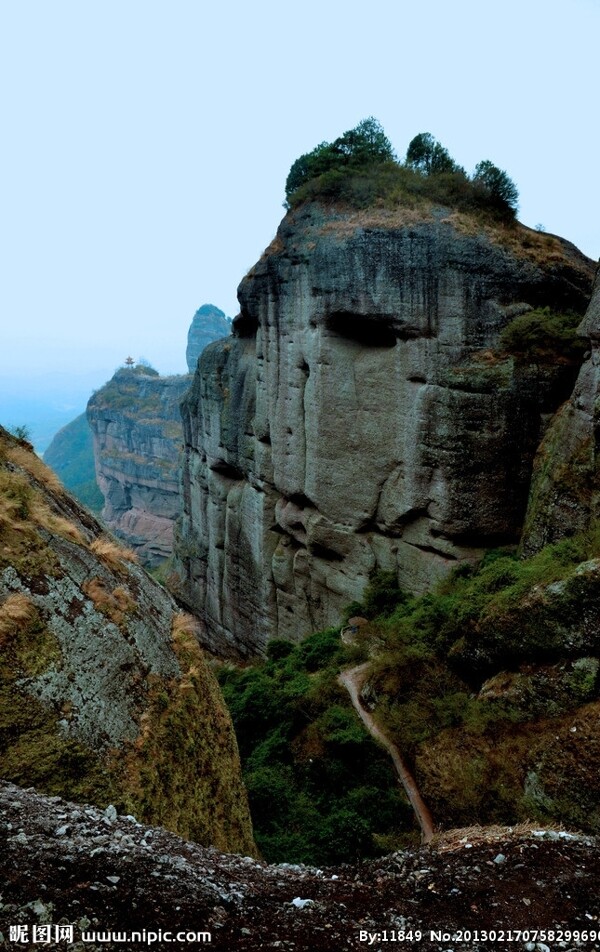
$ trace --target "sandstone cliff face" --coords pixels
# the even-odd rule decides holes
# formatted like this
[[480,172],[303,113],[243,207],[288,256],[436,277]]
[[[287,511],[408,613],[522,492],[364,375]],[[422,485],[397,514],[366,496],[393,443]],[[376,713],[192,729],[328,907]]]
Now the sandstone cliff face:
[[190,383],[189,376],[160,377],[143,367],[119,370],[107,384],[93,395],[88,404],[87,415],[93,434],[97,481],[104,498],[103,519],[113,532],[136,551],[144,564],[153,567],[172,554],[173,526],[180,509],[179,465],[182,431],[179,404]]
[[545,545],[589,528],[600,517],[600,472],[598,454],[600,431],[600,273],[596,281],[591,301],[578,333],[590,340],[590,350],[583,364],[571,398],[560,409],[553,420],[542,442],[536,458],[531,494],[522,543],[523,552],[528,555],[538,551]]
[[172,598],[133,561],[133,555],[105,537],[97,521],[62,489],[56,478],[27,447],[0,429],[0,772],[4,778],[51,793],[91,801],[104,806],[109,803],[196,840],[228,850],[252,850],[252,836],[233,729],[216,684],[198,648],[192,620],[179,615]]
[[294,639],[338,621],[342,607],[361,596],[371,571],[394,569],[406,590],[423,591],[463,559],[476,558],[486,546],[516,540],[523,520],[532,461],[546,418],[571,391],[573,371],[519,365],[497,349],[500,330],[529,306],[584,309],[591,288],[592,264],[569,243],[522,228],[493,230],[439,209],[417,217],[412,211],[327,214],[316,204],[287,214],[271,247],[241,283],[233,339],[208,346],[183,406],[185,453],[183,472],[184,512],[179,531],[177,549],[184,598],[205,615],[213,647],[241,655],[263,650],[269,637]]
[[208,344],[218,339],[228,337],[231,332],[231,322],[220,309],[210,304],[204,304],[196,311],[188,332],[186,359],[189,372],[194,374],[199,356]]

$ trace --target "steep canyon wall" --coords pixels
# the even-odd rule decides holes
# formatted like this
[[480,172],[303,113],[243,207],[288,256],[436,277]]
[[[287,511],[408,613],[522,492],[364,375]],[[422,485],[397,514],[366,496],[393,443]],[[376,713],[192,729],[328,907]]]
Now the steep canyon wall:
[[523,522],[533,458],[547,420],[571,391],[576,370],[567,362],[551,364],[522,363],[499,347],[499,333],[518,315],[539,306],[583,311],[590,292],[593,264],[566,241],[521,227],[487,227],[443,209],[333,213],[311,204],[286,216],[272,245],[241,283],[233,338],[210,345],[203,354],[184,405],[183,513],[176,546],[183,598],[206,619],[211,646],[222,652],[246,656],[263,650],[269,637],[300,639],[309,632],[336,623],[345,605],[360,597],[373,569],[395,570],[404,589],[421,593],[463,560],[474,559],[488,546],[517,540]]

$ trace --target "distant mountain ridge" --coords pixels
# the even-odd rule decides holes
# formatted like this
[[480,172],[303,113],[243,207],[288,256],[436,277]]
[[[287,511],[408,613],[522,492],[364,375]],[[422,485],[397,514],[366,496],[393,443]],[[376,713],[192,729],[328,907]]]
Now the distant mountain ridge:
[[[125,542],[134,548],[144,564],[153,568],[172,554],[173,524],[179,513],[179,480],[178,459],[182,438],[182,428],[179,403],[191,381],[187,375],[162,377],[144,361],[129,368],[120,368],[106,384],[95,392],[88,402],[87,412],[68,424],[56,435],[44,454],[45,461],[52,467],[68,489],[83,503],[102,516],[108,526]],[[187,362],[194,369],[200,352],[211,342],[230,334],[231,322],[220,309],[211,304],[204,304],[196,312],[189,328],[187,346]]]

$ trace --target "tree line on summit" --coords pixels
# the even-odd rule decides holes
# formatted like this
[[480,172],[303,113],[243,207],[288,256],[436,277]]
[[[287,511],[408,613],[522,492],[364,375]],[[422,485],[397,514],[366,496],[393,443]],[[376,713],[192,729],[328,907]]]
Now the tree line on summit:
[[348,198],[343,186],[344,180],[350,175],[380,168],[390,174],[384,191],[395,185],[411,191],[423,184],[423,179],[444,177],[449,194],[462,199],[461,203],[484,207],[509,220],[515,217],[518,207],[518,189],[506,172],[487,159],[479,162],[471,176],[451,156],[446,148],[428,132],[419,133],[410,142],[403,162],[398,160],[391,143],[379,122],[371,116],[330,143],[322,142],[310,152],[300,156],[292,165],[286,181],[286,203],[290,208],[307,198],[303,188],[315,180],[319,180],[321,193]]

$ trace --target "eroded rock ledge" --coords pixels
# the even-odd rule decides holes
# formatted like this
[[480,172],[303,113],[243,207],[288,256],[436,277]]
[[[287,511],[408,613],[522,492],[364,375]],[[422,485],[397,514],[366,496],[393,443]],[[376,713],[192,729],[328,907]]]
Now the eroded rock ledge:
[[566,241],[517,226],[507,229],[487,227],[448,210],[333,213],[312,204],[287,215],[271,247],[241,283],[238,293],[241,310],[234,323],[234,338],[207,347],[183,407],[185,448],[183,475],[184,511],[176,548],[184,599],[205,617],[213,650],[243,656],[261,651],[270,637],[297,639],[336,622],[344,606],[361,596],[372,569],[395,570],[404,589],[422,593],[461,560],[477,558],[486,547],[517,540],[523,522],[533,457],[548,418],[570,393],[576,372],[572,367],[523,365],[498,349],[499,333],[516,315],[537,306],[584,311],[591,288],[593,264]]

